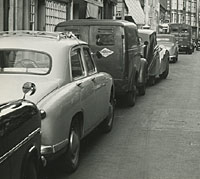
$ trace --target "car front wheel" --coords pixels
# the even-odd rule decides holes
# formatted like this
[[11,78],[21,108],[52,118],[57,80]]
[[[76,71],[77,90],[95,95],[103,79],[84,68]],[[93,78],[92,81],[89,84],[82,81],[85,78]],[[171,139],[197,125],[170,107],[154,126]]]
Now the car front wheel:
[[166,79],[169,73],[169,61],[167,61],[166,68],[166,70],[159,76],[163,79]]
[[30,158],[25,167],[23,172],[23,176],[22,179],[38,179],[37,170],[36,164],[35,163],[33,159],[34,158]]

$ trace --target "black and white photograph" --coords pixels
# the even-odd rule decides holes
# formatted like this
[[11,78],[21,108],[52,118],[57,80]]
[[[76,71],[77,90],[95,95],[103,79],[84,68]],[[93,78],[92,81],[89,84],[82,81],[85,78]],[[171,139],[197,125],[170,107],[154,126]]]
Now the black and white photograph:
[[200,0],[0,0],[0,179],[200,179]]

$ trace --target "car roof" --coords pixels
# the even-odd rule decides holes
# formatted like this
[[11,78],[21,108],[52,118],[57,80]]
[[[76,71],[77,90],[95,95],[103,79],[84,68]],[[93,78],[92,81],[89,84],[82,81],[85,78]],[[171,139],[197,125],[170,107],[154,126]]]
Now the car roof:
[[44,50],[49,48],[53,48],[57,49],[61,47],[68,47],[80,44],[88,44],[78,39],[71,33],[71,37],[70,34],[67,34],[55,32],[51,32],[33,31],[13,31],[11,32],[0,32],[0,48],[20,48],[37,50],[38,49]]
[[74,19],[76,20],[71,20],[62,22],[56,25],[58,26],[55,27],[60,27],[68,25],[77,25],[86,26],[90,25],[109,26],[127,26],[132,25],[130,26],[135,26],[136,29],[137,27],[137,25],[135,23],[124,20],[120,20],[106,19]]

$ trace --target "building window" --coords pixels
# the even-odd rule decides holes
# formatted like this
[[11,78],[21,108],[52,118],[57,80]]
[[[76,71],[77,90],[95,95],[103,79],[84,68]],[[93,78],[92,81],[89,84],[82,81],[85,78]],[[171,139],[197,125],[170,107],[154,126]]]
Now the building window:
[[67,13],[67,4],[53,1],[47,0],[46,1],[46,31],[54,31],[55,26],[60,22],[65,21],[66,21]]
[[31,0],[30,3],[30,30],[35,30],[35,0]]

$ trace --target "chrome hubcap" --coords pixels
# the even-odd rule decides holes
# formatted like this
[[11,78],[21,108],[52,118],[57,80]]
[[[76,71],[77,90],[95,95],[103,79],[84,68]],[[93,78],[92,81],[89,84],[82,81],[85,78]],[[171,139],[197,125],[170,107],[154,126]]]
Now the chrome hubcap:
[[79,157],[80,143],[79,137],[77,133],[73,130],[71,133],[70,140],[70,148],[72,156],[72,161],[75,165],[78,161]]

